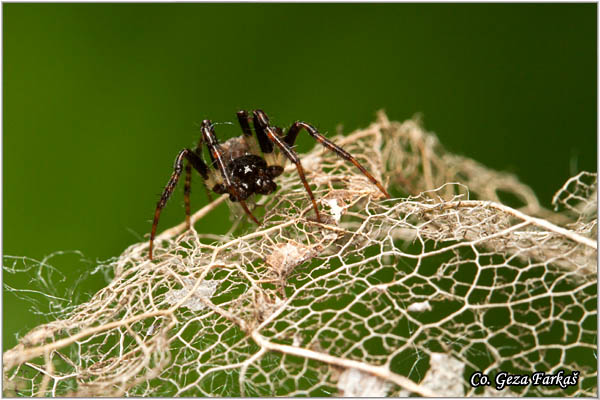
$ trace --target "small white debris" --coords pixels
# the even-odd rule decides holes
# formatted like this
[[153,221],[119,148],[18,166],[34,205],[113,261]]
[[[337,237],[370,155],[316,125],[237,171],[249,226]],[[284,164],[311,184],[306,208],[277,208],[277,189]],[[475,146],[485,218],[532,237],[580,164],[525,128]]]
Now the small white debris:
[[386,397],[391,387],[391,384],[368,373],[364,373],[356,369],[352,368],[350,369],[346,369],[340,376],[337,383],[337,387],[341,396],[346,397]]
[[423,301],[425,302],[413,303],[408,306],[407,310],[413,312],[418,312],[431,311],[432,307],[429,301]]
[[290,272],[298,265],[314,257],[317,253],[319,248],[309,247],[299,243],[293,242],[286,242],[288,243],[276,245],[271,254],[267,256],[266,263],[272,267],[280,275],[286,276]]
[[339,223],[342,213],[346,210],[338,205],[338,203],[337,199],[333,198],[331,199],[327,199],[321,200],[327,205],[328,205],[331,210],[331,214],[337,223]]
[[449,397],[464,397],[464,380],[463,376],[465,364],[443,353],[432,353],[430,357],[430,367],[423,380],[420,385],[430,389],[435,393],[439,393]]
[[155,330],[155,326],[154,324],[150,326],[147,330],[146,334],[147,336],[151,336],[154,332]]
[[[430,356],[430,366],[424,378],[419,385],[435,393],[449,397],[464,397],[464,364],[456,359],[444,353],[432,353]],[[412,394],[408,390],[402,389],[399,393],[399,397],[408,397]],[[498,396],[497,392],[494,396]]]
[[328,233],[323,235],[323,238],[326,240],[334,240],[338,238],[338,234],[331,232],[333,233]]
[[306,156],[302,159],[302,163],[303,169],[307,172],[314,171],[318,170],[321,164],[321,157],[314,155],[309,155],[311,156]]
[[[209,299],[214,293],[220,281],[212,280],[207,280],[200,283],[193,294],[181,305],[188,308],[193,311],[198,311],[207,307],[201,299]],[[187,296],[196,284],[196,279],[192,278],[183,278],[184,288],[177,290],[173,290],[167,293],[165,299],[171,305],[179,303],[183,298]]]

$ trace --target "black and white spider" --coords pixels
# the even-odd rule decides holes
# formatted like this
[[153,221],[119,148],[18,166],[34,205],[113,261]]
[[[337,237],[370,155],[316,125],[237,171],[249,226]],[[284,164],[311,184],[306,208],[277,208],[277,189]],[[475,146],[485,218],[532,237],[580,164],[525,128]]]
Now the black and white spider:
[[[306,180],[303,167],[297,154],[292,148],[299,132],[304,129],[322,145],[355,165],[387,198],[391,197],[380,183],[350,154],[327,139],[309,124],[300,121],[294,122],[285,135],[280,128],[271,126],[267,115],[261,110],[254,110],[252,118],[243,109],[237,115],[243,134],[220,144],[215,135],[213,126],[210,120],[203,120],[201,127],[202,135],[197,146],[194,150],[187,148],[180,151],[175,159],[174,170],[156,206],[149,244],[149,257],[152,261],[152,249],[160,214],[176,185],[183,170],[183,160],[188,160],[185,167],[186,175],[184,193],[186,220],[189,230],[190,224],[190,204],[189,199],[192,167],[201,175],[208,189],[219,194],[228,193],[230,201],[239,202],[244,211],[255,223],[260,224],[247,207],[245,200],[254,194],[270,194],[278,188],[273,179],[282,174],[286,158],[295,164],[301,180],[311,200],[318,221],[321,221],[316,201]],[[203,142],[208,147],[212,169],[201,158]],[[252,122],[258,143],[253,138],[250,122]],[[274,145],[278,148],[278,152],[274,151]]]

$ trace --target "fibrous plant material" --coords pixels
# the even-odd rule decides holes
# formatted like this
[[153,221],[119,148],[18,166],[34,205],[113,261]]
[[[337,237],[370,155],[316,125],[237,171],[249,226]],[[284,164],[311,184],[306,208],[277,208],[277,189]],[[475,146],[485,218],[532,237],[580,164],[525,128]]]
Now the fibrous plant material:
[[[89,300],[25,335],[16,347],[4,353],[4,387],[7,394],[54,396],[293,396],[300,395],[395,396],[407,394],[430,396],[515,395],[596,396],[597,298],[597,223],[596,174],[582,173],[568,181],[554,198],[555,212],[542,208],[532,191],[511,175],[494,171],[470,159],[446,152],[433,134],[424,131],[416,121],[390,122],[382,112],[377,121],[365,129],[335,139],[388,187],[394,199],[387,200],[356,168],[319,147],[301,159],[324,217],[322,224],[315,220],[303,188],[291,167],[280,177],[278,194],[262,198],[257,208],[265,211],[261,228],[237,223],[223,237],[184,230],[184,223],[157,236],[154,263],[148,260],[147,243],[134,244],[110,265],[115,277]],[[552,373],[580,371],[578,382],[569,386],[508,386],[500,392],[492,387],[471,387],[468,379],[477,371],[492,377],[503,370],[515,374]],[[195,223],[225,200],[223,196],[194,214]],[[504,197],[516,204],[503,204]]]

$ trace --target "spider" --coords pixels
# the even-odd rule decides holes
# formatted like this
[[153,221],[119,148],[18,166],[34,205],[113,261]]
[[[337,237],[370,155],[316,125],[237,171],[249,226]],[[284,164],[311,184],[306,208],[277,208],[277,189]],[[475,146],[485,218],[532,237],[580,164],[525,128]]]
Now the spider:
[[[254,110],[251,118],[247,111],[237,111],[237,117],[244,135],[230,139],[222,143],[218,143],[211,120],[204,120],[201,125],[201,137],[198,144],[194,150],[187,148],[180,151],[175,159],[174,170],[157,204],[150,236],[149,251],[149,259],[152,260],[153,244],[160,214],[174,190],[183,170],[183,163],[186,159],[184,197],[187,228],[190,229],[190,203],[191,173],[192,166],[201,176],[207,188],[218,194],[228,193],[230,201],[239,203],[249,218],[260,226],[260,222],[253,216],[245,201],[253,194],[271,194],[278,188],[274,179],[283,173],[286,159],[294,163],[303,185],[311,201],[318,221],[321,222],[319,211],[313,194],[307,182],[301,162],[293,147],[298,134],[303,129],[322,145],[353,164],[389,199],[389,194],[379,182],[350,154],[323,136],[310,124],[300,121],[293,123],[284,136],[282,129],[270,125],[269,119],[263,110]],[[204,143],[208,149],[211,163],[207,165],[202,158],[202,147]],[[257,141],[253,138],[250,122],[252,122]],[[280,151],[275,151],[276,146]]]

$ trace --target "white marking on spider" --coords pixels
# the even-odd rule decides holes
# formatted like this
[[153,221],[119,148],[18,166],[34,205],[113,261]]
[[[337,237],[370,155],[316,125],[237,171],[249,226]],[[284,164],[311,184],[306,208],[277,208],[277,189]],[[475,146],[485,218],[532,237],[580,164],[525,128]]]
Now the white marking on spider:
[[244,168],[244,172],[247,173],[251,173],[252,171],[252,170],[249,166],[245,165]]

